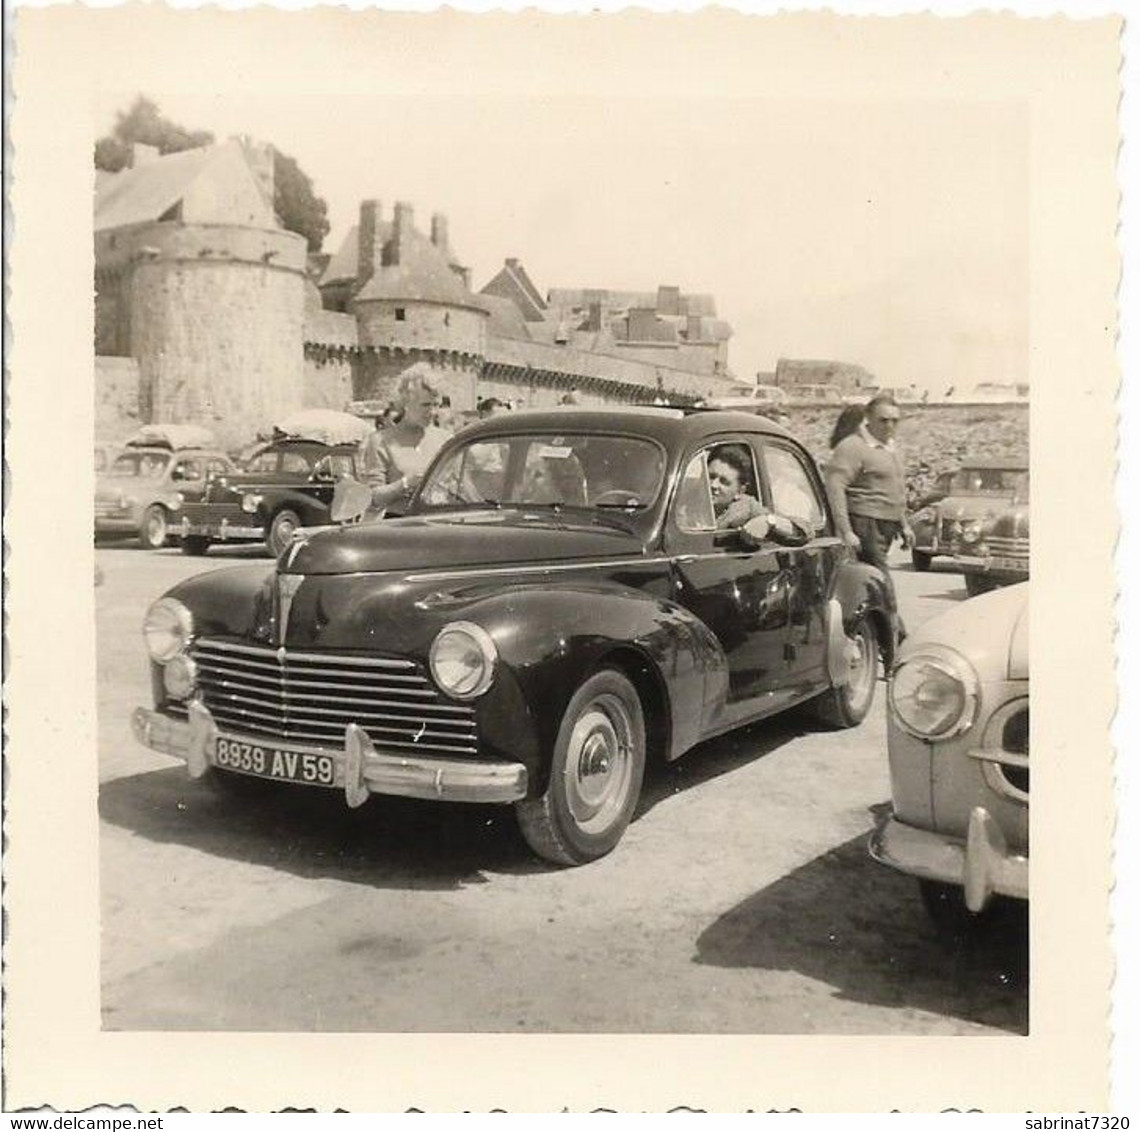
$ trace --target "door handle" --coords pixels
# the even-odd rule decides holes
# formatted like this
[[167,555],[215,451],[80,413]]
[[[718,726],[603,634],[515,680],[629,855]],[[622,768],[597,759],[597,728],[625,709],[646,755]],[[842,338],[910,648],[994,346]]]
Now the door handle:
[[673,562],[678,565],[689,564],[696,561],[699,556],[695,554],[686,554],[673,557]]

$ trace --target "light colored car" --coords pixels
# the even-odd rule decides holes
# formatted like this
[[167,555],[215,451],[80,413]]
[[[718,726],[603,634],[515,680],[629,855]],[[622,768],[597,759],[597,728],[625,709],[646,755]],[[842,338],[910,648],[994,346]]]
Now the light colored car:
[[888,746],[893,807],[871,837],[869,849],[874,859],[918,878],[925,906],[939,927],[957,930],[975,925],[996,896],[1029,898],[1029,586],[1025,583],[972,599],[921,626],[903,645],[890,682],[888,701]]
[[702,407],[721,410],[757,412],[763,413],[766,407],[775,409],[784,406],[788,399],[787,392],[778,386],[766,385],[759,385],[743,389],[736,394],[729,396],[707,398],[702,403]]
[[111,536],[137,536],[144,547],[155,549],[164,546],[172,533],[181,507],[186,500],[200,495],[211,478],[233,472],[232,460],[221,450],[206,448],[177,448],[155,444],[127,443],[102,475],[97,475],[94,504],[94,532],[96,538]]

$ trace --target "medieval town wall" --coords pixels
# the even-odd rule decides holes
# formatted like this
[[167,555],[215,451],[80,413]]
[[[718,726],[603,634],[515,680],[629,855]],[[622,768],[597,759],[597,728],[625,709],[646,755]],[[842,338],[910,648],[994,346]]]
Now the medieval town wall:
[[303,406],[343,410],[353,398],[353,376],[358,337],[356,319],[351,315],[319,309],[319,304],[316,309],[306,306],[304,322],[304,355]]
[[94,432],[95,440],[116,441],[125,439],[144,422],[140,409],[140,367],[132,357],[95,357],[95,409]]

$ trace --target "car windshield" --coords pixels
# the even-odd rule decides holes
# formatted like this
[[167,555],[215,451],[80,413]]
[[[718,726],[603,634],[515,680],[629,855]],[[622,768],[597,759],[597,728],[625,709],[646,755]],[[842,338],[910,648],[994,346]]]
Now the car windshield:
[[557,435],[516,435],[475,439],[452,450],[436,467],[421,489],[420,502],[428,506],[476,505],[480,504],[587,508],[634,511],[650,507],[660,491],[664,468],[664,452],[652,442],[629,437],[592,434],[561,434]]
[[1025,470],[1011,469],[976,469],[965,467],[954,473],[948,484],[948,492],[954,494],[997,494],[1008,495],[1016,492],[1024,481],[1027,489],[1028,474]]
[[161,477],[169,464],[171,456],[149,452],[126,452],[119,455],[111,466],[109,474],[115,476],[154,479]]

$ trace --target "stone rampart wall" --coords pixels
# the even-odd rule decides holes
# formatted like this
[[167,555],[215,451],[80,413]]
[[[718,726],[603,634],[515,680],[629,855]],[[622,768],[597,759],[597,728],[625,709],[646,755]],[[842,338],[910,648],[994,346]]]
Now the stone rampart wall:
[[140,415],[140,376],[138,364],[132,358],[96,356],[94,360],[95,392],[95,410],[94,431],[96,440],[123,440],[137,429],[143,421]]

